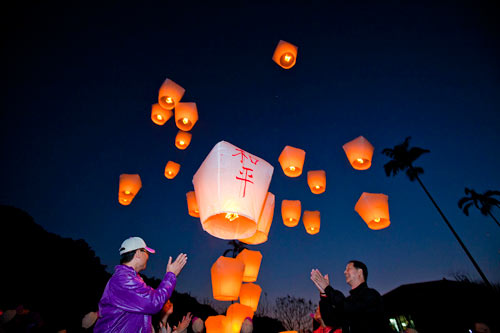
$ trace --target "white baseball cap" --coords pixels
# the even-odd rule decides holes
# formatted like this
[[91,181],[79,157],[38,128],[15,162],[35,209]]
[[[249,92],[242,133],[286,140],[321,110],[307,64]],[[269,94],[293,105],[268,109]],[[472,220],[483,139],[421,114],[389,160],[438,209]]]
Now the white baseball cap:
[[142,238],[138,237],[130,237],[123,242],[119,250],[121,255],[128,252],[143,248],[147,250],[150,253],[155,253],[155,250],[150,248],[146,246],[146,244]]

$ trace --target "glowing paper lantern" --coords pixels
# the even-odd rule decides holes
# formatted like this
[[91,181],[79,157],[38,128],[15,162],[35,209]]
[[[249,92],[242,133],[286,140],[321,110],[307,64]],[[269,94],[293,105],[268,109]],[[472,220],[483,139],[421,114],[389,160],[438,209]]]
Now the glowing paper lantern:
[[226,316],[222,315],[218,315],[216,316],[211,316],[207,317],[206,322],[205,320],[206,333],[231,333],[230,328],[229,322]]
[[180,169],[180,164],[176,163],[172,161],[168,161],[166,165],[164,174],[166,178],[171,179],[175,178],[178,173]]
[[294,66],[296,62],[298,47],[292,44],[282,40],[280,40],[276,48],[272,58],[274,62],[275,62],[284,69],[288,69]]
[[228,301],[237,300],[239,295],[245,269],[245,265],[243,261],[239,259],[235,259],[221,256],[217,260],[211,267],[211,274],[213,295],[214,299],[222,301]]
[[128,205],[131,203],[135,196],[142,187],[142,183],[139,174],[121,174],[119,180],[119,190],[118,195],[119,203],[123,205]]
[[163,108],[158,104],[153,104],[152,107],[151,118],[154,123],[158,125],[163,125],[172,117],[173,113],[171,110],[167,110]]
[[241,260],[245,266],[243,278],[243,282],[256,282],[257,278],[259,272],[262,259],[262,254],[258,251],[253,251],[245,249],[238,254],[236,258]]
[[285,174],[290,177],[296,177],[301,176],[305,157],[305,151],[301,149],[292,147],[290,146],[286,146],[281,153],[279,157],[279,162]]
[[228,307],[226,316],[230,325],[232,333],[239,333],[241,329],[242,324],[245,318],[248,317],[253,318],[254,313],[252,309],[248,306],[238,303],[234,303]]
[[295,227],[299,222],[301,214],[301,202],[298,200],[283,200],[282,202],[281,209],[283,222],[285,226],[290,227]]
[[161,86],[159,91],[158,102],[161,107],[167,110],[173,110],[180,101],[183,95],[184,95],[185,89],[180,86],[170,79],[166,79]]
[[187,193],[186,194],[188,208],[188,212],[190,216],[196,217],[200,217],[198,205],[196,200],[196,196],[194,191],[191,191]]
[[244,283],[246,284],[242,284],[240,291],[239,300],[240,298],[240,304],[248,306],[255,312],[257,309],[260,297],[262,291],[261,287],[256,284],[252,283]]
[[191,102],[187,103],[178,103],[175,109],[175,119],[177,127],[181,130],[186,131],[190,131],[198,119],[198,114],[197,110],[196,103]]
[[374,149],[370,142],[366,140],[363,136],[359,136],[359,137],[343,145],[343,148],[346,154],[349,161],[354,169],[359,170],[365,170],[370,168]]
[[275,196],[270,192],[268,192],[257,226],[257,230],[253,236],[243,239],[239,240],[245,243],[255,245],[263,243],[267,241],[269,232],[272,222],[274,213],[275,203]]
[[179,130],[176,136],[175,140],[175,144],[178,149],[182,150],[186,149],[189,145],[191,141],[192,135],[191,133],[180,130]]
[[312,235],[317,234],[320,230],[320,212],[318,211],[309,211],[305,210],[303,216],[303,222],[307,233]]
[[377,230],[389,227],[390,223],[388,201],[388,196],[384,194],[379,194],[369,193],[363,192],[361,196],[355,206],[355,210],[367,224],[369,228],[373,230]]
[[257,229],[257,225],[273,173],[273,167],[264,160],[222,140],[212,150],[206,158],[194,176],[193,181],[200,212],[200,219],[204,230],[215,237],[223,239],[244,239],[254,235]]
[[316,170],[314,171],[308,171],[307,178],[308,184],[310,188],[312,193],[316,194],[320,194],[326,191],[326,174],[324,170]]

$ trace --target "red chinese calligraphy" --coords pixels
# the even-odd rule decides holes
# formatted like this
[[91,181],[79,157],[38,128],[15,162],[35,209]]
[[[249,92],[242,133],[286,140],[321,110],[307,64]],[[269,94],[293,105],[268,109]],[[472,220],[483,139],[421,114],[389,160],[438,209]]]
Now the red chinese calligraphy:
[[253,173],[253,169],[247,168],[243,166],[242,167],[243,171],[239,171],[239,172],[242,177],[235,176],[237,177],[235,178],[244,182],[243,193],[243,197],[245,197],[247,181],[248,182],[252,184],[253,184],[253,181],[252,181],[247,178],[253,178],[253,175],[248,173],[250,172],[248,171],[252,171]]
[[240,152],[232,155],[232,156],[236,156],[241,155],[241,158],[240,163],[242,163],[243,164],[245,159],[249,159],[252,164],[256,165],[259,160],[255,158],[253,158],[250,154],[246,155],[244,150],[237,148],[235,150]]

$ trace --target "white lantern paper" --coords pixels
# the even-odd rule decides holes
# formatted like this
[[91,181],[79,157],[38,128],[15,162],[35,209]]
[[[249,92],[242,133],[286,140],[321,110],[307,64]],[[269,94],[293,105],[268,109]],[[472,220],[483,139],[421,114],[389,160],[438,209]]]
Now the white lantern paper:
[[275,198],[274,193],[268,192],[257,226],[257,230],[254,235],[249,238],[241,239],[239,240],[245,243],[255,245],[263,243],[268,240],[268,236],[273,219],[274,212],[275,206]]
[[218,238],[227,240],[248,238],[254,235],[257,229],[257,223],[259,219],[271,180],[274,168],[266,161],[227,142],[221,140],[211,151],[193,177],[193,182],[200,213],[200,218],[203,229],[213,236]]

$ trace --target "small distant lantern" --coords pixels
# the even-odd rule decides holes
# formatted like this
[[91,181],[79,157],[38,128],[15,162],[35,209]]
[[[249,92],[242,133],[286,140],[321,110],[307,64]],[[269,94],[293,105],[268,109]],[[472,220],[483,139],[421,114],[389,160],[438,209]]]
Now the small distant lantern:
[[272,222],[274,213],[275,203],[275,196],[270,192],[268,192],[257,226],[257,230],[253,236],[243,239],[239,240],[245,243],[254,245],[261,244],[267,241],[269,232]]
[[188,103],[178,103],[175,109],[175,118],[176,124],[179,129],[183,131],[190,131],[198,120],[198,113],[196,103],[190,102]]
[[262,259],[262,255],[260,251],[254,251],[245,249],[238,254],[236,258],[241,260],[245,266],[243,278],[243,282],[255,282],[257,279]]
[[174,109],[184,95],[185,89],[170,79],[166,79],[161,86],[159,91],[158,102],[161,107],[167,110],[171,110]]
[[301,214],[301,202],[298,200],[283,200],[282,202],[281,209],[283,222],[285,226],[290,227],[296,227],[299,222]]
[[367,224],[369,228],[373,230],[377,230],[385,228],[389,226],[390,222],[388,200],[388,196],[384,194],[380,194],[370,193],[363,192],[361,196],[355,206],[355,210]]
[[242,304],[251,307],[254,312],[258,310],[257,309],[260,297],[262,291],[261,287],[256,284],[252,283],[244,283],[246,284],[242,284],[240,291],[239,300],[240,298],[240,304]]
[[194,191],[191,191],[186,193],[187,202],[188,208],[188,212],[190,216],[195,217],[200,217],[198,205],[196,200],[196,196]]
[[172,117],[173,113],[171,110],[167,110],[163,108],[158,104],[153,104],[152,106],[151,117],[152,121],[156,124],[161,126],[162,125],[163,125]]
[[221,256],[217,260],[212,266],[211,268],[212,290],[214,299],[222,301],[233,301],[238,299],[245,269],[245,265],[243,261],[239,259],[230,258]]
[[343,145],[343,148],[352,167],[357,170],[365,170],[370,168],[373,154],[374,148],[369,141],[362,136],[359,137]]
[[273,167],[264,160],[222,140],[215,146],[206,158],[194,176],[193,181],[200,212],[200,218],[203,229],[213,236],[222,239],[244,239],[254,235],[257,229],[257,225],[267,194],[273,171]]
[[252,309],[248,306],[238,303],[234,303],[228,307],[226,316],[230,325],[231,333],[239,333],[244,320],[248,317],[253,318],[254,313]]
[[326,191],[326,172],[323,170],[316,170],[314,171],[308,171],[307,178],[308,184],[310,188],[312,193],[316,194],[320,194]]
[[289,177],[297,177],[301,175],[305,158],[305,151],[301,149],[292,147],[290,146],[286,146],[281,153],[279,157],[279,162],[285,174]]
[[118,195],[119,203],[126,206],[130,204],[136,195],[142,187],[142,183],[139,174],[121,174],[119,180],[119,191]]
[[206,333],[232,333],[232,331],[230,331],[230,327],[229,322],[226,316],[222,315],[218,315],[216,316],[211,316],[207,317],[206,322],[205,320]]
[[175,178],[178,173],[180,169],[180,164],[177,163],[172,161],[168,161],[166,165],[164,174],[166,178],[171,179]]
[[275,62],[280,66],[285,69],[289,69],[295,65],[297,56],[298,47],[292,44],[282,40],[280,40],[276,48],[272,58],[274,62]]
[[317,234],[320,230],[320,212],[318,211],[309,211],[305,210],[303,216],[303,222],[307,233],[312,235]]
[[191,133],[180,130],[179,130],[176,136],[175,141],[175,145],[178,149],[182,150],[186,149],[189,145],[191,141],[192,135]]

